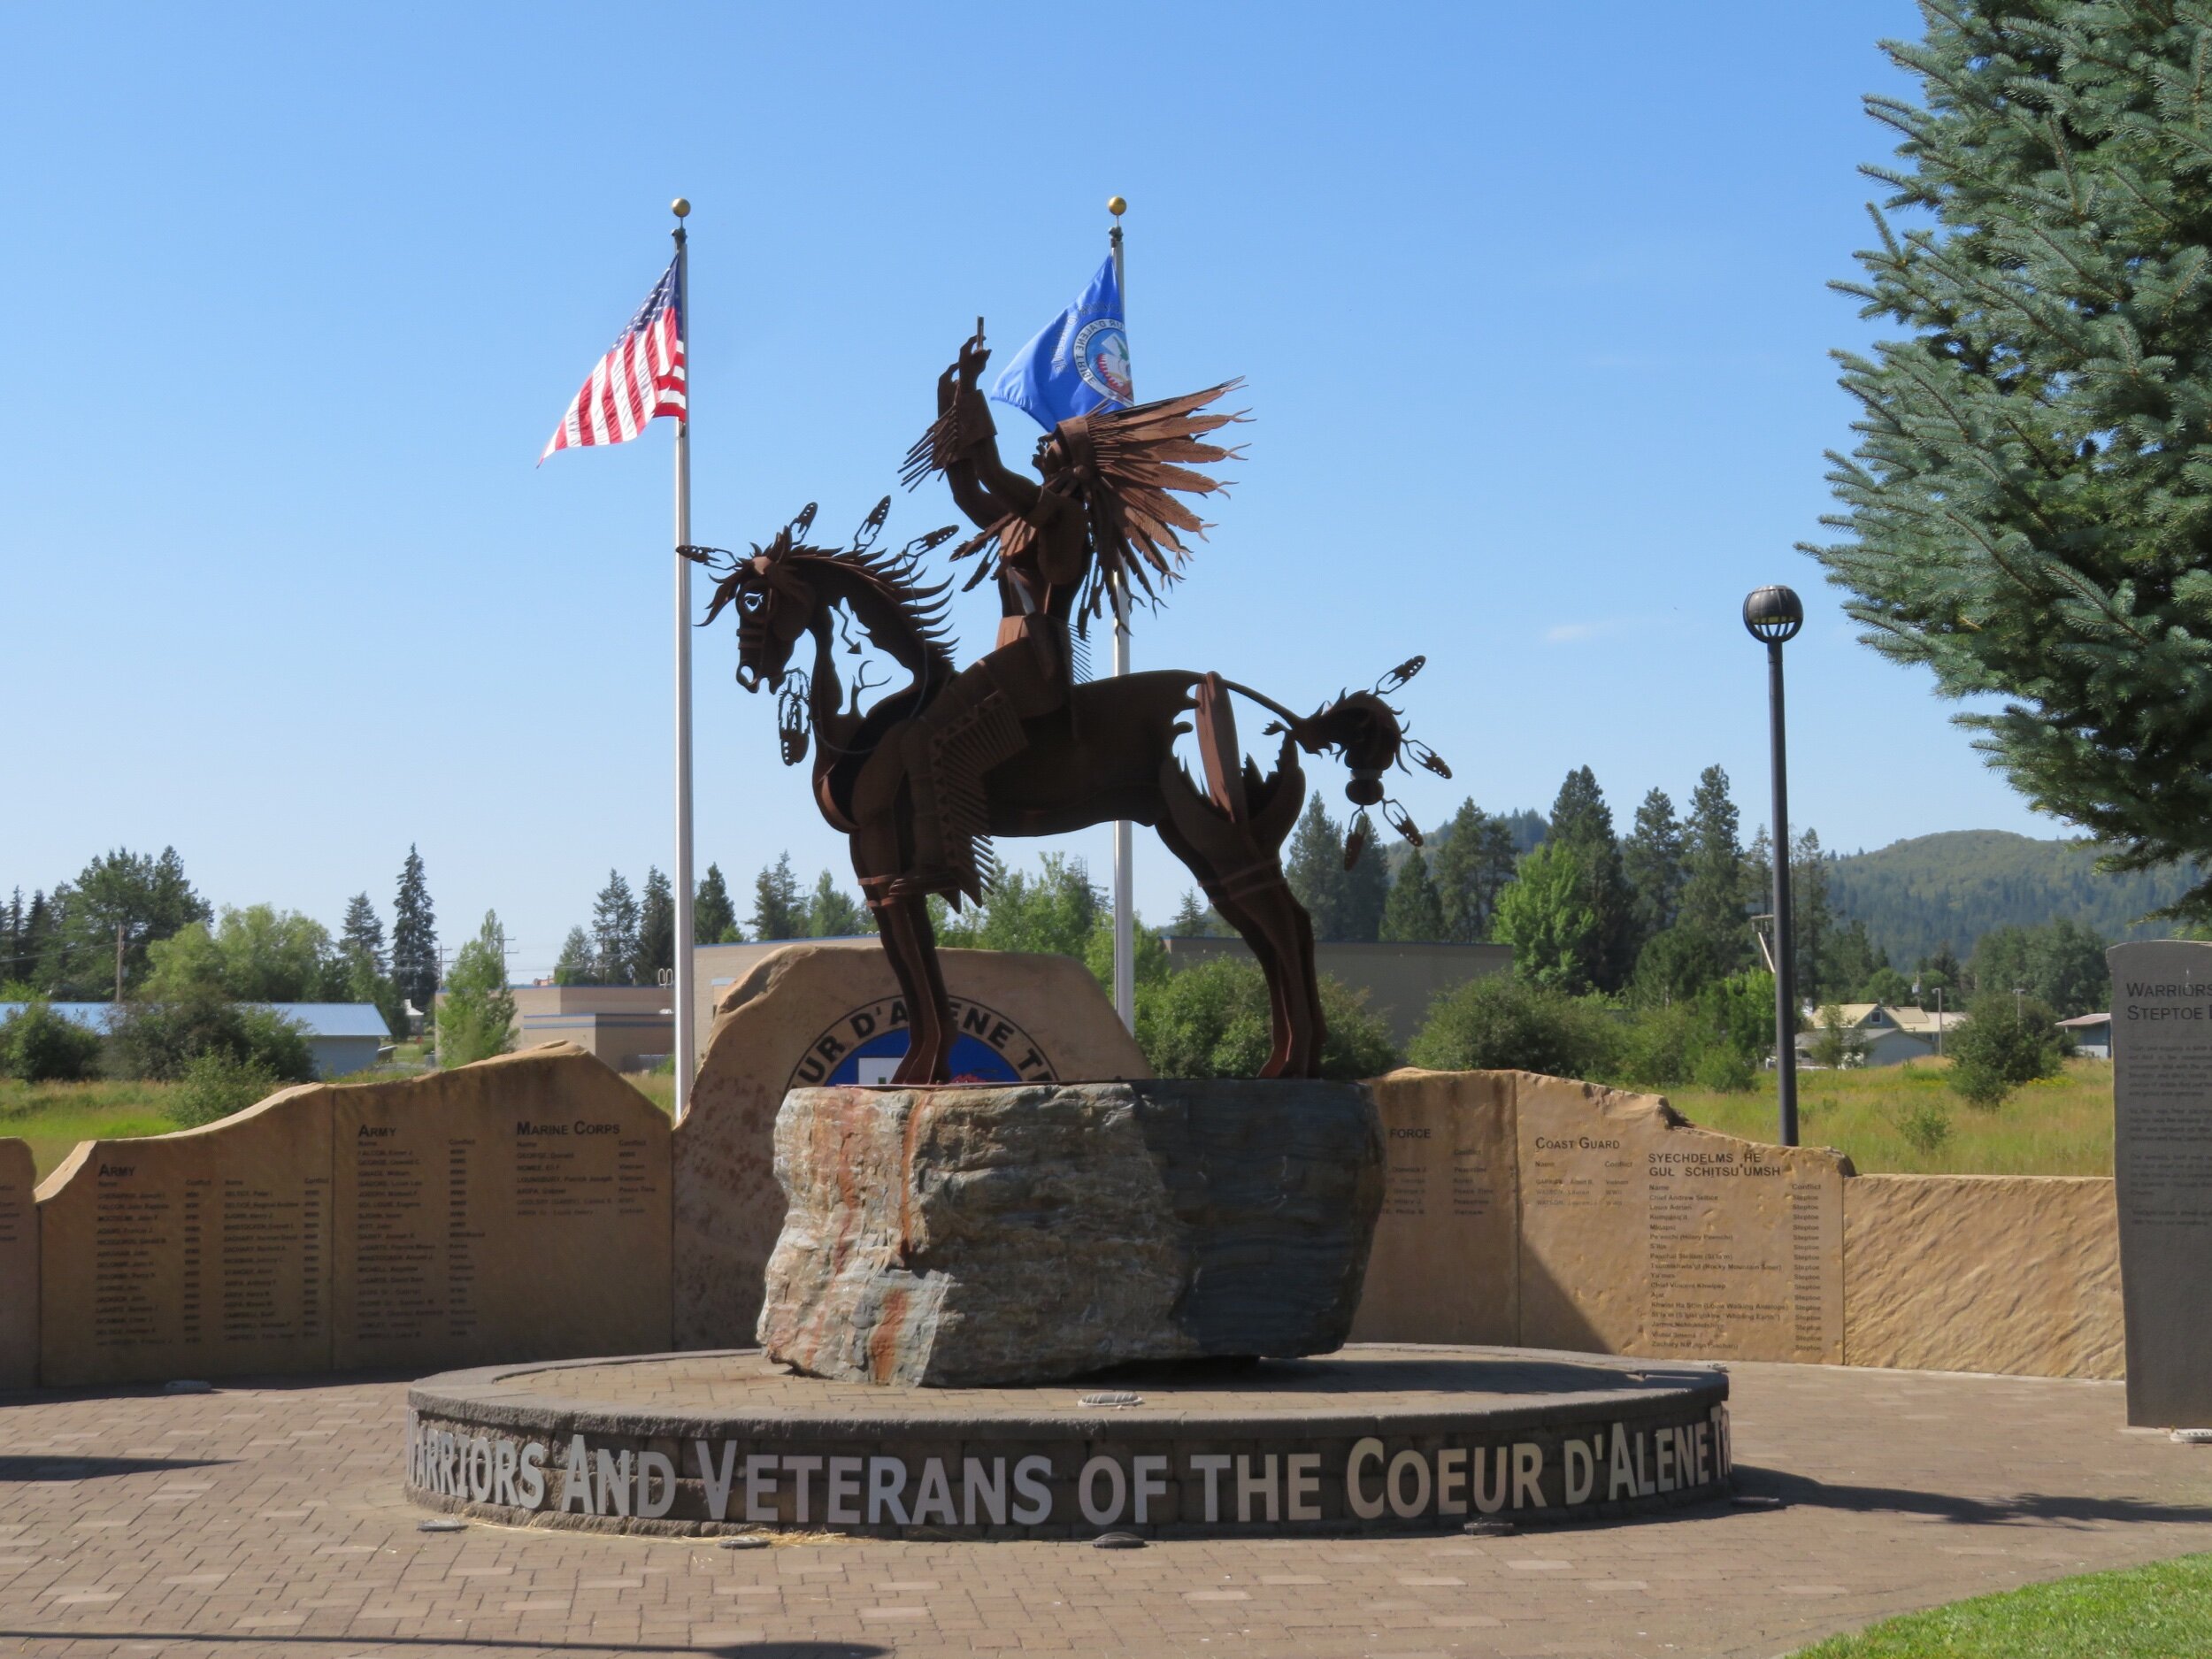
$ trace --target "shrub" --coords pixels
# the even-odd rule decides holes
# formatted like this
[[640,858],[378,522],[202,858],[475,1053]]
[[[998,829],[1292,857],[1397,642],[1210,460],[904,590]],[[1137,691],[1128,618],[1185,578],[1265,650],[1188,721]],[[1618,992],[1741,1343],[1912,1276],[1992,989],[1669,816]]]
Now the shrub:
[[1932,1102],[1912,1103],[1899,1113],[1896,1120],[1899,1132],[1909,1145],[1924,1155],[1932,1155],[1947,1142],[1953,1130],[1949,1115],[1940,1105]]
[[1608,1074],[1620,1039],[1613,1023],[1601,1007],[1499,974],[1472,980],[1436,999],[1408,1055],[1413,1064],[1437,1070],[1519,1069],[1566,1077],[1583,1078]]
[[257,1063],[280,1081],[310,1081],[315,1077],[313,1059],[303,1028],[266,1008],[242,1006],[204,995],[172,1003],[132,1005],[114,1031],[113,1061],[119,1074],[162,1080],[180,1079],[193,1059],[211,1052],[221,1052],[238,1061]]
[[1977,1109],[1993,1111],[2018,1086],[2059,1073],[2063,1052],[2063,1037],[2048,1006],[2035,997],[2016,998],[2008,991],[1992,990],[1976,998],[1962,1027],[1948,1038],[1947,1048],[1953,1061],[1949,1080],[1954,1090]]
[[242,1058],[224,1048],[215,1047],[197,1055],[185,1064],[180,1082],[166,1107],[167,1114],[181,1126],[194,1126],[218,1121],[262,1100],[277,1088],[280,1080],[266,1065],[255,1059]]
[[1724,1045],[1709,1048],[1698,1058],[1692,1076],[1698,1087],[1721,1093],[1748,1093],[1755,1085],[1756,1074],[1750,1062],[1732,1048]]
[[[1224,957],[1139,987],[1137,1038],[1156,1073],[1164,1078],[1249,1077],[1264,1064],[1272,1042],[1270,1005],[1264,978],[1256,963]],[[1391,1069],[1397,1060],[1387,1026],[1366,1007],[1366,993],[1350,990],[1331,976],[1318,980],[1326,1032],[1321,1067],[1324,1077],[1344,1081],[1373,1077]]]
[[99,1035],[58,1014],[45,1002],[36,1001],[11,1015],[0,1027],[0,1072],[29,1082],[78,1080],[90,1074],[97,1064],[103,1043]]
[[1616,1051],[1608,1078],[1639,1088],[1661,1089],[1678,1086],[1693,1077],[1699,1056],[1709,1046],[1703,1023],[1694,1006],[1675,1002],[1668,1006],[1642,1009],[1617,1028]]

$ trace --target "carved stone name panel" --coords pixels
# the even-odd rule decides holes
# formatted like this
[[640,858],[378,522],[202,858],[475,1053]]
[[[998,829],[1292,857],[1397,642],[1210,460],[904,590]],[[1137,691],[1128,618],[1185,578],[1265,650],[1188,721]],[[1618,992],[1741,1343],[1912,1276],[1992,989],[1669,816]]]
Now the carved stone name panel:
[[2116,1106],[2115,1156],[2130,1424],[2147,1426],[2212,1427],[2212,943],[2165,941],[2117,945],[2108,950],[2112,981]]
[[564,1045],[526,1051],[440,1075],[434,1100],[409,1082],[337,1090],[331,1141],[341,1253],[334,1291],[338,1334],[332,1362],[341,1371],[661,1350],[669,1346],[670,1145],[667,1118],[616,1074]]
[[40,1284],[38,1220],[34,1199],[35,1164],[28,1143],[19,1139],[0,1139],[0,1390],[34,1387],[38,1373]]
[[1520,1150],[1522,1342],[1660,1357],[1732,1356],[1740,1359],[1843,1363],[1842,1187],[1847,1161],[1826,1149],[1764,1146],[1690,1127],[1659,1098],[1520,1073],[1515,1096]]
[[1352,1340],[1514,1345],[1520,1341],[1518,1241],[1513,1073],[1401,1071],[1371,1084],[1385,1133],[1386,1190]]
[[313,1086],[284,1091],[217,1125],[155,1138],[83,1142],[40,1187],[42,1381],[48,1386],[327,1369],[331,1353],[330,1118]]

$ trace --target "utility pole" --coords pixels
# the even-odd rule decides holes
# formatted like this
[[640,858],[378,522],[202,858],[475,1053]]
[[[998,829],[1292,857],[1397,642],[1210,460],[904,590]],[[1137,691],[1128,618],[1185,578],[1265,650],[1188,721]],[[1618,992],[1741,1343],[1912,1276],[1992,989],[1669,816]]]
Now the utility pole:
[[114,1003],[119,1005],[123,999],[124,981],[124,965],[126,924],[119,920],[116,928],[115,977]]

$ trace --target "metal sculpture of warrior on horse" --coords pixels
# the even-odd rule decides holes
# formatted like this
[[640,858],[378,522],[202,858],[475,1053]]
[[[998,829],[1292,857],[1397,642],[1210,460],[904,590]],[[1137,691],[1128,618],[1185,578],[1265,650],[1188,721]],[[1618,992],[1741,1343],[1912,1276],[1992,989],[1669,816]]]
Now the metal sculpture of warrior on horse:
[[[1256,956],[1270,990],[1273,1041],[1262,1076],[1317,1077],[1325,1036],[1310,921],[1286,883],[1279,856],[1305,796],[1299,754],[1336,753],[1353,772],[1347,796],[1360,809],[1347,844],[1348,864],[1371,838],[1365,809],[1380,804],[1390,826],[1418,843],[1412,822],[1385,794],[1381,774],[1409,758],[1448,778],[1445,763],[1405,733],[1402,717],[1386,700],[1422,666],[1417,656],[1370,690],[1344,694],[1307,716],[1217,674],[1163,670],[1091,682],[1076,678],[1076,638],[1136,598],[1155,604],[1207,526],[1174,495],[1209,495],[1221,486],[1197,466],[1234,458],[1239,452],[1204,440],[1239,416],[1203,411],[1236,384],[1063,421],[1037,445],[1034,480],[1003,465],[979,378],[988,357],[980,326],[938,383],[938,414],[902,469],[910,488],[939,472],[978,531],[949,556],[980,560],[966,588],[995,577],[1002,611],[995,649],[958,669],[944,621],[953,581],[926,582],[920,561],[957,533],[949,527],[917,538],[895,554],[874,546],[890,511],[886,496],[844,549],[809,545],[816,508],[810,505],[750,556],[685,549],[721,576],[704,622],[733,607],[738,618],[740,684],[779,693],[783,760],[795,765],[812,748],[815,801],[829,825],[849,836],[855,870],[910,1010],[910,1044],[895,1083],[946,1081],[955,1033],[926,904],[933,893],[957,905],[986,895],[988,837],[1056,835],[1123,818],[1152,826]],[[834,656],[840,610],[910,678],[864,710],[839,678]],[[1240,753],[1231,694],[1245,696],[1279,717],[1264,731],[1282,738],[1268,773]],[[1194,731],[1205,777],[1202,788],[1173,753],[1176,738]],[[811,670],[791,665],[800,640],[813,640]]]

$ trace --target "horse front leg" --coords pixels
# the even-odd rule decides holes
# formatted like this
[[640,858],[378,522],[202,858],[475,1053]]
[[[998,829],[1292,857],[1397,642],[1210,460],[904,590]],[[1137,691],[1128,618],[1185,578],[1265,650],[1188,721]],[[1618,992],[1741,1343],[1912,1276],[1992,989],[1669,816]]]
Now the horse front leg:
[[895,1085],[931,1084],[949,1081],[951,1051],[956,1033],[925,896],[914,895],[890,900],[877,912],[879,927],[907,1003],[910,1036],[908,1051],[890,1079]]

